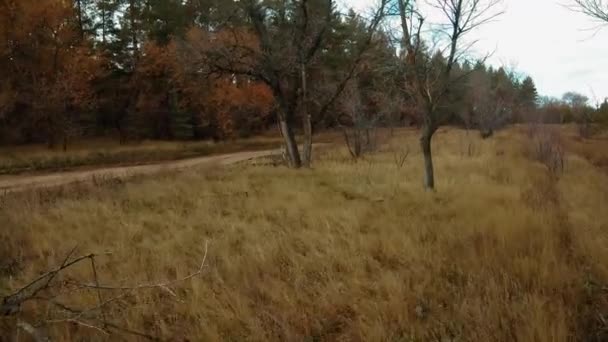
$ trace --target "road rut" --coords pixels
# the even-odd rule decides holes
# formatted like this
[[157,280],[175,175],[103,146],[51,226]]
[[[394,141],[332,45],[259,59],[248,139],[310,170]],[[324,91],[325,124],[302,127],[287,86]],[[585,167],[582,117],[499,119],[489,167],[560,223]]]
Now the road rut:
[[258,158],[263,157],[280,154],[280,150],[251,151],[212,156],[207,156],[175,161],[133,166],[107,167],[88,170],[78,170],[45,174],[29,175],[0,176],[0,193],[4,193],[17,192],[26,190],[60,186],[74,183],[91,181],[95,178],[127,178],[132,176],[153,174],[165,171],[175,171],[204,166],[223,166]]

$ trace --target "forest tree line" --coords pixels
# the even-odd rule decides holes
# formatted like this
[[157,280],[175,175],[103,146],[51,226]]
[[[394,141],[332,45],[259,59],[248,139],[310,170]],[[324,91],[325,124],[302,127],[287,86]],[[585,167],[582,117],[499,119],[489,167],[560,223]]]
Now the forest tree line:
[[[403,42],[386,22],[396,12],[396,2],[383,0],[377,11],[368,16],[344,10],[331,0],[294,1],[280,0],[256,1],[180,0],[1,0],[0,5],[0,142],[6,144],[41,143],[65,148],[76,138],[94,136],[114,136],[122,142],[143,139],[225,139],[252,135],[278,126],[283,134],[326,128],[417,125],[422,119],[411,89],[407,87],[408,70]],[[488,134],[508,123],[540,121],[556,123],[597,120],[597,114],[608,112],[608,102],[593,108],[582,95],[572,93],[559,100],[539,97],[533,79],[508,68],[488,66],[483,59],[469,60],[462,58],[453,63],[450,78],[459,80],[442,99],[440,106],[447,124],[461,125]],[[423,40],[416,52],[430,61],[428,65],[439,69],[448,63],[446,52],[432,48]]]

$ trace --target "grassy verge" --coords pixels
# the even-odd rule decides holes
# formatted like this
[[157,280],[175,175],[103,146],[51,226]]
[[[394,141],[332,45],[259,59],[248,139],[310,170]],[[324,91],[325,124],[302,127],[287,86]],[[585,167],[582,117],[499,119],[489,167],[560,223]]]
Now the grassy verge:
[[[427,193],[421,188],[421,159],[415,134],[404,134],[382,151],[355,163],[340,148],[323,152],[313,170],[294,171],[283,168],[241,165],[225,170],[171,174],[124,183],[66,190],[62,193],[37,192],[5,199],[0,214],[1,238],[3,242],[1,294],[10,292],[62,260],[75,245],[80,253],[112,251],[97,263],[102,284],[138,284],[183,277],[197,268],[208,240],[207,265],[202,275],[171,287],[171,292],[144,288],[105,307],[104,314],[128,328],[170,340],[411,341],[541,341],[606,340],[608,305],[608,211],[608,176],[579,155],[569,155],[567,171],[559,178],[550,177],[543,166],[524,157],[527,141],[522,135],[507,131],[485,142],[456,130],[441,130],[435,142],[438,193]],[[56,340],[101,339],[108,337],[94,329],[60,322],[47,327]],[[65,291],[56,300],[80,306],[94,305],[98,299],[95,291]],[[31,319],[63,313],[35,301],[24,308],[23,316]],[[63,274],[58,281],[75,279],[88,283],[92,276],[87,266]],[[397,165],[394,154],[397,147],[410,146],[411,153],[403,167]],[[17,334],[11,320],[0,321],[3,337]]]
[[8,147],[0,148],[0,175],[15,174],[42,171],[60,171],[89,166],[112,166],[144,164],[190,158],[216,154],[253,150],[272,149],[280,146],[280,139],[268,137],[218,143],[208,142],[166,142],[152,141],[144,142],[134,145],[120,145],[104,141],[90,141],[74,147],[66,152],[61,151],[49,150],[42,146]]

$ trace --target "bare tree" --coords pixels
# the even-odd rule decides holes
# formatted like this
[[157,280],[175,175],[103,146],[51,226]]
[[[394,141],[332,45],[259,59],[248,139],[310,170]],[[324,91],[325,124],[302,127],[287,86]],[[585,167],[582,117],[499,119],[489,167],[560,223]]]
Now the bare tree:
[[551,175],[557,177],[565,171],[565,151],[561,137],[558,131],[549,126],[540,124],[531,124],[528,130],[528,136],[530,140],[528,147],[529,147],[529,157],[541,163],[546,166]]
[[338,124],[343,130],[345,141],[351,155],[355,159],[357,159],[366,153],[374,150],[377,146],[377,134],[376,130],[378,123],[382,117],[379,113],[373,113],[364,104],[361,98],[361,90],[356,79],[354,79],[348,85],[340,102],[340,109],[342,113],[338,118]]
[[589,138],[592,132],[591,127],[592,121],[593,108],[589,106],[589,99],[587,96],[574,92],[570,91],[565,93],[562,97],[562,101],[568,105],[569,105],[575,119],[578,123],[579,127],[579,133],[582,138]]
[[570,7],[576,11],[584,14],[592,18],[604,23],[608,23],[608,2],[604,0],[574,0],[574,5]]
[[[187,43],[182,45],[184,61],[196,61],[190,71],[194,74],[205,72],[206,76],[213,75],[247,77],[264,82],[272,91],[277,103],[276,114],[280,132],[284,141],[285,155],[290,167],[299,168],[303,165],[295,137],[294,126],[299,104],[305,101],[307,94],[307,70],[323,46],[326,33],[330,30],[335,5],[333,0],[322,0],[314,9],[310,1],[301,0],[290,6],[283,2],[270,2],[254,0],[235,2],[225,14],[224,23],[213,28],[205,27],[190,34]],[[233,11],[241,11],[247,20],[245,23],[240,21],[238,16],[233,15]],[[305,122],[306,140],[313,140],[308,138],[310,125]],[[306,121],[310,117],[302,112]]]
[[[247,0],[238,3],[239,8],[245,12],[252,30],[244,29],[243,24],[227,24],[211,34],[207,41],[197,47],[202,63],[212,73],[235,75],[245,75],[266,83],[272,91],[277,102],[277,115],[280,131],[284,139],[285,155],[291,167],[309,166],[312,152],[312,116],[309,108],[311,88],[316,85],[310,84],[309,71],[326,45],[326,36],[330,32],[336,6],[334,0],[323,0],[319,1],[299,0],[288,6],[287,2],[268,2],[256,0]],[[369,21],[366,30],[367,36],[360,45],[343,78],[324,99],[317,116],[321,116],[329,110],[339,98],[349,80],[355,76],[364,54],[373,42],[373,37],[385,15],[385,7],[389,0],[381,0],[380,4]],[[304,147],[301,155],[296,142],[294,128],[298,113],[302,118],[302,125],[304,132]],[[231,41],[220,44],[214,43],[220,31],[229,32]]]
[[516,106],[516,89],[512,85],[512,76],[506,72],[501,68],[497,74],[495,83],[493,86],[489,75],[481,70],[474,70],[468,79],[468,88],[466,98],[468,106],[465,121],[468,124],[474,124],[476,128],[480,130],[481,137],[485,139],[491,137],[495,131],[506,125],[512,117]]
[[[442,123],[444,111],[442,108],[455,84],[464,77],[454,77],[453,72],[454,68],[460,59],[465,55],[472,44],[467,45],[463,44],[463,37],[503,13],[496,9],[502,0],[431,0],[427,3],[435,10],[443,14],[446,24],[439,25],[436,29],[439,36],[447,38],[447,44],[443,49],[439,48],[439,54],[431,55],[433,51],[425,51],[423,41],[423,28],[425,24],[425,17],[421,12],[416,0],[397,0],[396,12],[401,19],[402,41],[402,54],[406,67],[406,90],[415,102],[422,117],[422,133],[420,141],[424,159],[424,185],[426,189],[434,189],[435,185],[431,143],[433,135]],[[443,52],[447,52],[447,59],[442,60]]]

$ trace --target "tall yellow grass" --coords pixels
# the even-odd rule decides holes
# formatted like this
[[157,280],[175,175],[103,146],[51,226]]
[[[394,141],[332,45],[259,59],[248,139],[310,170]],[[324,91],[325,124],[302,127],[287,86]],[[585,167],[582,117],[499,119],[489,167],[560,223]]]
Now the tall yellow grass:
[[[438,192],[424,192],[421,181],[421,161],[415,132],[403,132],[380,151],[354,163],[345,150],[335,147],[322,153],[313,170],[295,171],[280,167],[241,165],[217,171],[195,171],[140,180],[114,186],[90,186],[86,189],[73,189],[61,194],[25,194],[4,201],[0,217],[4,270],[0,290],[7,293],[60,262],[74,245],[80,253],[110,251],[114,254],[99,260],[98,272],[104,284],[134,284],[181,277],[198,268],[205,240],[210,244],[204,274],[174,287],[176,297],[159,290],[141,290],[111,306],[105,314],[126,327],[170,340],[231,341],[596,341],[607,340],[608,296],[608,175],[578,154],[568,154],[567,169],[560,178],[550,177],[542,165],[525,158],[526,137],[512,129],[486,141],[455,129],[438,131],[434,144]],[[116,340],[95,330],[63,323],[52,325],[49,332],[59,340]],[[94,293],[76,292],[60,298],[80,306],[95,304]],[[394,163],[395,146],[410,146],[411,153],[402,169]],[[44,315],[45,305],[33,303],[24,308],[24,315],[33,320]],[[92,278],[88,267],[74,269],[64,276],[85,281]],[[4,337],[18,334],[7,317],[2,324]]]

